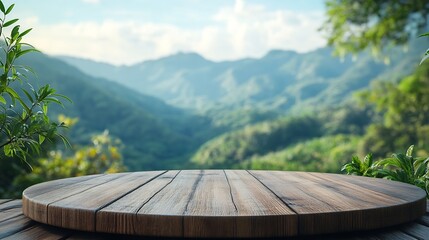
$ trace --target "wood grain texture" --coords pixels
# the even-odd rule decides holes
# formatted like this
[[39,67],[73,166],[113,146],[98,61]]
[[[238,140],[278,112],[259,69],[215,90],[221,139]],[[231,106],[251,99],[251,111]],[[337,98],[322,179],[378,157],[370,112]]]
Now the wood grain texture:
[[14,234],[18,233],[23,230],[34,225],[36,223],[23,215],[19,215],[19,216],[0,222],[0,239],[10,236]]
[[96,230],[100,232],[130,234],[135,234],[134,218],[138,211],[155,195],[162,189],[168,185],[177,175],[180,171],[170,171],[149,182],[118,200],[102,209],[96,213]]
[[246,171],[236,170],[224,170],[225,174],[229,183],[231,196],[237,211],[237,217],[235,217],[235,237],[269,237],[292,236],[297,235],[297,228],[298,218],[296,213],[287,206],[274,194]]
[[190,199],[192,198],[196,188],[204,175],[204,171],[198,170],[191,171],[182,171],[176,176],[174,180],[143,205],[136,215],[134,226],[135,233],[139,235],[155,236],[178,237],[184,236],[183,218],[183,214],[187,211],[187,207]]
[[[349,183],[348,181],[359,179],[364,182],[374,178],[359,178],[352,176],[338,180],[334,174],[307,173],[303,172],[259,171],[250,171],[254,176],[270,189],[298,214],[298,220],[299,224],[298,235],[308,235],[337,232],[366,230],[389,226],[413,220],[425,213],[426,200],[424,191],[413,186],[407,187],[409,197],[405,200],[393,194],[384,193],[382,186],[398,185],[397,192],[403,184],[381,179],[372,182],[377,188],[371,188]],[[408,195],[403,193],[397,193],[401,196]]]
[[95,231],[96,226],[95,219],[96,219],[95,215],[97,211],[115,201],[149,181],[163,173],[159,171],[152,172],[137,172],[124,175],[108,182],[108,184],[101,184],[90,188],[86,190],[51,203],[48,207],[48,224],[55,226],[57,226],[87,231]]
[[[127,175],[124,173],[122,174],[115,174],[95,176],[91,178],[85,177],[81,177],[73,178],[71,183],[69,179],[64,179],[70,184],[62,184],[60,180],[38,184],[24,190],[22,199],[23,203],[23,212],[28,217],[39,222],[48,223],[48,205],[55,202],[68,197],[85,191],[95,186],[105,184],[112,180]],[[41,189],[41,194],[39,194],[38,189]]]
[[[56,226],[87,231],[161,237],[226,238],[243,237],[280,237],[344,232],[375,229],[411,221],[425,214],[427,205],[424,191],[414,186],[387,180],[331,174],[296,172],[225,170],[184,170],[180,171],[166,171],[142,172],[102,175],[54,181],[32,186],[23,193],[23,212],[30,218]],[[416,233],[425,232],[425,218],[421,217],[421,226],[403,233],[409,235]],[[7,203],[0,203],[0,209]],[[399,236],[402,233],[391,233]]]
[[22,230],[10,236],[4,238],[4,240],[24,240],[33,239],[54,240],[58,240],[63,239],[72,235],[72,231],[70,230],[60,229],[45,225],[36,224],[32,226]]
[[[370,239],[379,240],[409,240],[418,239],[418,238],[412,236],[405,232],[412,226],[420,223],[422,218],[410,224],[404,224],[393,227],[376,230],[359,232],[355,232],[317,236],[308,236],[293,238],[294,239],[329,239],[364,240]],[[41,227],[45,233],[39,235],[41,237],[31,237],[32,240],[45,240],[47,236],[52,236],[60,232],[64,232],[66,236],[68,235],[69,231],[62,228],[50,227],[31,221],[23,215],[4,222],[0,222],[0,238],[18,239],[14,236],[22,236],[21,232],[36,226]],[[79,240],[98,240],[113,239],[111,240],[122,239],[127,240],[142,239],[137,236],[95,233],[75,231],[71,231],[72,235],[65,237],[58,238],[56,239]],[[13,208],[19,212],[22,208],[18,205]],[[422,232],[423,236],[429,236],[429,230],[426,232]],[[429,207],[428,205],[425,216],[429,216]],[[6,223],[7,227],[3,227]],[[423,237],[419,239],[427,239]],[[143,238],[147,240],[151,238]],[[20,202],[20,199],[15,201]],[[27,221],[20,221],[18,220],[26,220]]]

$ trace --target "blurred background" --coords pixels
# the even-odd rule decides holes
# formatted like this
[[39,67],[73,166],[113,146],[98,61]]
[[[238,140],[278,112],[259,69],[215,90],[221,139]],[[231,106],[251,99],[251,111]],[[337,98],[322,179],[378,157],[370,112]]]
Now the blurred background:
[[33,28],[25,40],[43,53],[28,54],[21,61],[32,68],[37,75],[30,77],[32,85],[41,86],[48,83],[60,93],[70,98],[73,102],[64,102],[64,108],[53,105],[49,111],[50,117],[69,126],[61,131],[70,141],[70,148],[59,141],[45,143],[40,153],[32,156],[28,161],[33,170],[25,162],[4,156],[5,161],[0,161],[0,195],[10,197],[19,196],[24,188],[34,183],[58,178],[106,172],[170,169],[214,168],[265,169],[336,172],[355,155],[362,156],[371,152],[376,159],[389,156],[394,152],[402,152],[413,144],[418,155],[428,155],[429,139],[429,63],[419,64],[429,44],[428,39],[416,37],[428,31],[427,25],[429,5],[426,1],[374,1],[308,0],[304,1],[246,0],[180,0],[172,2],[145,0],[116,1],[112,0],[18,0],[14,2],[4,0],[5,5],[16,4],[11,18],[18,18],[22,28]]

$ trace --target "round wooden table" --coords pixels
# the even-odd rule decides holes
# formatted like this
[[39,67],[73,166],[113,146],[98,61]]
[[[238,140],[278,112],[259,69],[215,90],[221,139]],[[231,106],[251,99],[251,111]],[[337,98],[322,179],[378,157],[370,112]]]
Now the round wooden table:
[[411,221],[423,215],[426,209],[426,196],[424,191],[412,185],[381,179],[334,174],[299,172],[227,170],[184,170],[180,171],[156,171],[95,175],[57,180],[34,185],[23,192],[23,213],[33,220],[56,226],[87,231],[152,236],[175,237],[278,237],[366,230],[384,227]]

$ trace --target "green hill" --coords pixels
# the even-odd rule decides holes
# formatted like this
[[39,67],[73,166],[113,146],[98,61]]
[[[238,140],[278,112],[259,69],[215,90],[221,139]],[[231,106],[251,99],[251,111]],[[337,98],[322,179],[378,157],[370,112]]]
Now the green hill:
[[192,158],[192,162],[200,167],[209,168],[236,168],[259,169],[274,169],[336,172],[350,157],[358,151],[358,140],[372,120],[370,109],[357,107],[353,104],[349,104],[338,107],[323,109],[311,114],[292,117],[283,117],[278,119],[255,124],[230,132],[221,135],[207,142],[199,148]]
[[79,122],[69,133],[72,143],[77,144],[87,144],[92,134],[101,132],[108,128],[110,134],[121,139],[125,147],[123,153],[126,165],[132,170],[143,169],[162,169],[175,167],[180,168],[190,154],[194,150],[203,142],[212,136],[210,122],[207,118],[193,115],[183,110],[167,105],[163,101],[136,92],[117,83],[89,76],[75,68],[59,60],[40,54],[33,54],[24,60],[25,64],[31,66],[39,77],[32,82],[37,86],[49,83],[60,93],[72,98],[73,104],[65,103],[65,109],[52,106],[51,115],[62,113],[70,117],[79,117]]
[[288,118],[265,122],[254,125],[248,126],[242,129],[226,133],[205,143],[193,157],[191,161],[202,167],[215,168],[224,168],[241,166],[250,158],[254,156],[267,154],[271,152],[280,150],[286,147],[304,140],[322,136],[322,125],[318,118],[310,117],[301,117],[299,118]]

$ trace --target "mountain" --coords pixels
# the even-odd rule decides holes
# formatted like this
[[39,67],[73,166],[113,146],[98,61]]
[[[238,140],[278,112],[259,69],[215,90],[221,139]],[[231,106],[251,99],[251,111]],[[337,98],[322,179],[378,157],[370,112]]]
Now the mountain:
[[39,77],[29,80],[33,85],[38,86],[49,84],[55,88],[59,94],[67,95],[74,103],[65,103],[65,109],[52,105],[50,112],[53,116],[62,113],[69,117],[78,117],[79,121],[69,132],[71,142],[75,144],[88,144],[91,135],[108,129],[111,135],[122,140],[124,147],[123,152],[125,163],[131,170],[150,169],[183,168],[190,154],[202,143],[213,136],[210,119],[200,116],[196,116],[184,110],[173,107],[156,98],[144,95],[117,83],[85,74],[76,68],[60,60],[41,54],[31,54],[26,56],[23,62],[34,70]]
[[413,71],[419,61],[420,56],[427,44],[427,40],[420,39],[409,46],[407,51],[397,48],[391,49],[386,53],[390,58],[390,64],[386,65],[379,61],[374,60],[370,54],[365,52],[354,57],[348,56],[342,59],[331,56],[331,48],[322,48],[306,53],[298,53],[290,51],[273,50],[260,59],[245,59],[234,61],[212,62],[195,53],[180,53],[156,60],[147,61],[129,66],[118,66],[70,57],[59,57],[63,60],[92,76],[102,77],[132,88],[139,92],[157,97],[172,105],[184,108],[205,109],[221,106],[237,109],[245,107],[250,107],[254,109],[291,110],[300,110],[313,107],[317,104],[326,106],[340,102],[348,98],[351,93],[359,89],[366,88],[373,79],[385,78],[393,80],[397,80]]

